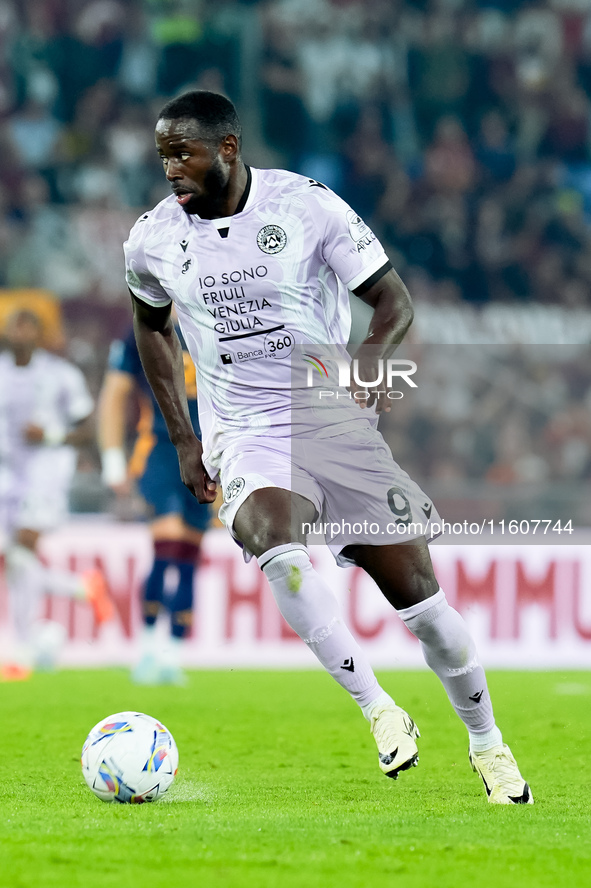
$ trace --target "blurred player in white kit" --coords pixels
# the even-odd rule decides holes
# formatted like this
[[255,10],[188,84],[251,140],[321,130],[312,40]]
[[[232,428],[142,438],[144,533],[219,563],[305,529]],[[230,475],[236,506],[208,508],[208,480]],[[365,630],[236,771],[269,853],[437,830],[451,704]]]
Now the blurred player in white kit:
[[44,594],[66,596],[87,601],[92,607],[98,624],[110,619],[114,612],[102,573],[96,569],[79,574],[45,566],[38,556],[37,547],[42,533],[58,527],[67,518],[69,489],[76,466],[76,447],[92,440],[93,402],[81,371],[69,362],[40,348],[42,325],[38,316],[29,310],[18,310],[8,318],[4,334],[6,348],[0,355],[0,526],[6,541],[5,562],[11,614],[17,641],[14,657],[0,667],[2,680],[17,680],[27,678],[35,666],[51,666],[60,645],[60,627],[40,620],[40,608]]

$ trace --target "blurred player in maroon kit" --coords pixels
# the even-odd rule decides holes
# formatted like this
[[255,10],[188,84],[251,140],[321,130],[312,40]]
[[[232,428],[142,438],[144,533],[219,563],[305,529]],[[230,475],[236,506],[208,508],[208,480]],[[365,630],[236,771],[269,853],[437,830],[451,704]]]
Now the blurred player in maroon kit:
[[[103,480],[115,493],[126,494],[136,478],[141,493],[151,510],[150,530],[154,547],[154,562],[142,590],[142,618],[141,657],[131,674],[135,682],[141,684],[183,684],[184,678],[180,663],[182,643],[190,634],[192,626],[194,584],[202,537],[210,522],[209,506],[199,504],[182,482],[176,452],[170,441],[164,419],[143,371],[134,336],[131,329],[126,339],[112,342],[108,368],[99,402],[99,435],[103,464]],[[128,467],[124,447],[129,402],[133,392],[139,397],[140,406],[139,435]],[[185,385],[193,427],[199,435],[196,395],[195,369],[189,354],[184,351]],[[156,622],[162,607],[170,613],[170,632],[167,645],[157,647]]]

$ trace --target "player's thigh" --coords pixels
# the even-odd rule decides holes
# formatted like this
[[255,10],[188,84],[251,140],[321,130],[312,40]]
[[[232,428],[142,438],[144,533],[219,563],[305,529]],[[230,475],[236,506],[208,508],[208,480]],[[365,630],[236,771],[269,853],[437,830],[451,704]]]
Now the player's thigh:
[[342,553],[368,573],[376,583],[388,601],[397,609],[407,608],[434,595],[439,590],[439,584],[435,576],[427,542],[424,537],[405,542],[381,546],[365,545],[349,545]]
[[203,535],[210,523],[211,517],[210,507],[199,503],[181,480],[176,451],[169,441],[157,443],[151,453],[139,483],[139,487],[154,516],[150,523],[150,529],[153,540],[174,540],[199,545]]
[[439,516],[431,500],[395,461],[383,438],[377,430],[367,428],[314,442],[314,460],[312,469],[324,492],[325,503],[321,521],[326,541],[341,567],[352,561],[342,553],[350,545],[366,545],[372,547],[383,547],[425,537],[429,540],[440,533]]
[[305,523],[312,524],[322,508],[323,494],[319,485],[304,468],[295,466],[292,459],[290,439],[265,439],[261,437],[242,440],[224,450],[220,470],[224,501],[219,512],[220,520],[252,555],[258,555],[275,546],[295,542],[305,542]]
[[25,547],[32,551],[36,550],[38,542],[41,536],[41,532],[30,528],[22,527],[17,529],[14,535],[15,541],[16,543]]
[[184,529],[182,538],[189,542],[194,542],[196,545],[211,524],[213,513],[212,506],[208,504],[201,504],[184,484],[181,496],[182,500],[182,510],[181,515]]
[[181,514],[177,512],[157,516],[151,521],[149,526],[152,538],[155,540],[179,540],[183,538],[184,528],[184,523]]
[[314,523],[317,510],[311,501],[292,491],[276,487],[265,487],[253,491],[236,512],[233,523],[233,534],[246,546],[247,550],[257,557],[276,546],[292,543],[306,543],[305,525]]
[[150,523],[150,532],[154,542],[174,542],[189,543],[195,546],[199,546],[203,537],[203,530],[198,529],[186,524],[181,515],[176,513],[158,517]]

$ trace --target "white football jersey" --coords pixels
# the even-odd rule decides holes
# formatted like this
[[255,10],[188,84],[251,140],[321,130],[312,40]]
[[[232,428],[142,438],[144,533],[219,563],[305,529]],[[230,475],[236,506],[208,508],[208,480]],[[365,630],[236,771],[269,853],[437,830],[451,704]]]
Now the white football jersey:
[[[248,197],[242,209],[229,218],[209,220],[185,213],[172,194],[136,222],[125,245],[128,286],[135,296],[156,307],[174,302],[185,341],[197,368],[199,411],[206,468],[216,470],[223,447],[242,435],[290,435],[293,422],[293,379],[290,355],[330,343],[344,351],[350,332],[349,290],[363,292],[391,267],[383,248],[369,228],[345,202],[320,183],[289,171],[249,169]],[[317,425],[328,420],[319,412],[312,421]]]
[[[83,375],[78,368],[62,358],[38,348],[27,366],[16,366],[12,352],[6,351],[0,354],[0,463],[5,470],[16,471],[23,460],[39,451],[39,445],[28,445],[23,436],[23,430],[29,423],[37,425],[56,435],[64,434],[75,424],[90,415],[94,406]],[[75,451],[69,447],[60,446],[52,449],[57,457],[57,451]]]

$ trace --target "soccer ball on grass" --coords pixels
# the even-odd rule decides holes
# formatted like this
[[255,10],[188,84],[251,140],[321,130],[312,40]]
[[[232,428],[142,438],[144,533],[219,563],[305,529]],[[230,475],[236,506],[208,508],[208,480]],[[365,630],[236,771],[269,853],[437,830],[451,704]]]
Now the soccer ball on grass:
[[137,712],[127,711],[114,714],[100,721],[90,732],[84,743],[81,756],[82,771],[87,784],[97,797],[104,801],[115,801],[123,803],[139,803],[154,801],[163,795],[171,785],[178,770],[178,751],[172,735],[164,725],[151,716]]

